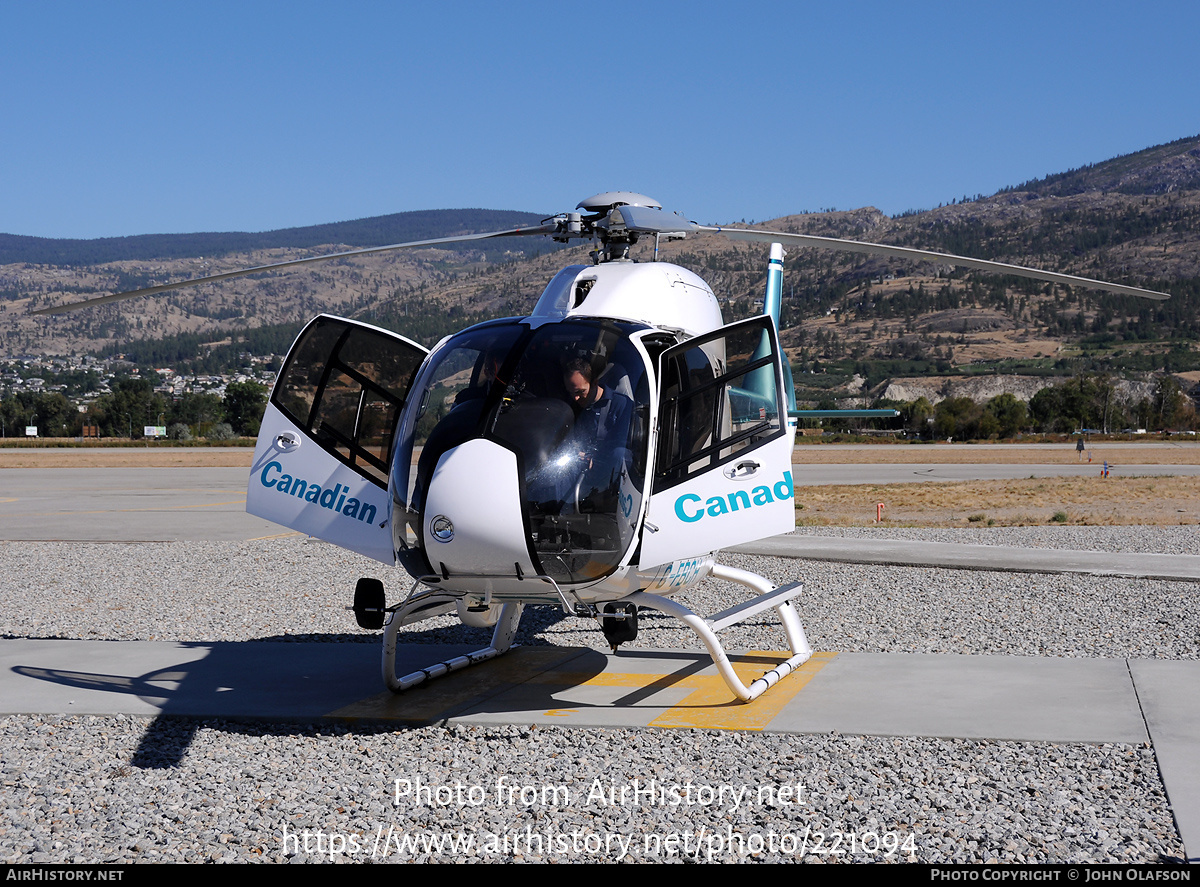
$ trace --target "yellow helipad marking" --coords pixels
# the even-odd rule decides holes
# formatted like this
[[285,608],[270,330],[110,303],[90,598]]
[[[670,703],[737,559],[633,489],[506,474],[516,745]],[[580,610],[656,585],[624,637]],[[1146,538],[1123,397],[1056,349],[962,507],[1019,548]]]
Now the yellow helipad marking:
[[[805,664],[750,703],[740,703],[719,675],[699,675],[688,679],[697,686],[693,693],[651,722],[649,726],[668,727],[689,727],[744,730],[764,730],[775,717],[837,653],[831,652],[816,652]],[[742,661],[742,656],[731,660],[740,679],[747,685],[767,671],[759,663]],[[776,662],[784,662],[790,656],[784,653],[754,651],[753,658],[770,657]]]
[[668,674],[640,673],[623,673],[607,672],[596,674],[554,671],[538,675],[530,680],[529,683],[561,686],[622,687],[637,688],[659,680],[666,680],[676,686],[688,686],[688,678],[680,678],[677,682],[671,681],[674,675]]
[[259,541],[305,535],[297,531],[268,535],[257,537],[253,537],[246,541]]
[[[773,719],[837,653],[833,652],[815,652],[809,661],[750,703],[738,701],[719,674],[670,674],[606,672],[590,676],[582,673],[550,672],[535,676],[530,683],[577,687],[609,688],[613,687],[644,688],[657,683],[663,688],[690,688],[692,692],[651,721],[649,726],[752,730],[764,730]],[[753,651],[731,658],[735,671],[744,684],[748,685],[775,665],[788,659],[790,654],[773,651]],[[542,713],[546,716],[569,716],[573,709],[551,709]]]
[[[543,704],[561,701],[566,706],[541,708],[541,717],[569,719],[598,705],[620,711],[662,711],[648,726],[744,730],[765,730],[776,716],[837,653],[816,651],[808,662],[749,704],[738,701],[709,662],[687,660],[688,670],[662,673],[600,672],[605,656],[582,648],[525,648],[520,648],[465,675],[450,676],[398,695],[387,692],[355,702],[328,714],[333,717],[374,718],[422,723],[444,718],[468,705],[479,704],[490,711],[488,700],[520,688],[546,687]],[[747,684],[790,656],[787,652],[753,651],[730,658],[739,677]],[[634,691],[610,702],[586,701],[581,708],[570,705],[573,700],[553,698],[563,689],[616,688]],[[580,653],[596,658],[598,670],[567,670]],[[691,692],[671,705],[655,704],[656,695],[665,690]],[[707,674],[696,674],[690,667],[702,665]]]

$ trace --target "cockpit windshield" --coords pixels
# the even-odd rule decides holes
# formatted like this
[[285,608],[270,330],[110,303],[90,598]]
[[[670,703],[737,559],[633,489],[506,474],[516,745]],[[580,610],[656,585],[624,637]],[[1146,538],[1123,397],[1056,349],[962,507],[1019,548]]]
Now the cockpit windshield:
[[[452,338],[436,351],[413,389],[420,406],[405,419],[396,471],[406,470],[408,477],[393,477],[394,513],[397,548],[402,560],[411,559],[418,573],[429,570],[422,524],[425,498],[439,461],[449,450],[475,438],[492,441],[515,454],[521,492],[521,508],[529,557],[538,569],[563,584],[599,579],[616,568],[633,541],[645,486],[649,385],[644,359],[628,337],[638,326],[582,318],[530,327],[516,322],[477,327]],[[480,507],[486,507],[488,491],[480,491]]]

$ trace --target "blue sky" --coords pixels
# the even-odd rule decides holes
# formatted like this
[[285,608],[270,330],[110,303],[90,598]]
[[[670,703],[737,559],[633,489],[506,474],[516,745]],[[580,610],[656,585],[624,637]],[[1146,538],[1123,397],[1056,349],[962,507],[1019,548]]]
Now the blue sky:
[[701,223],[761,219],[807,210],[875,205],[888,213],[930,206],[1200,133],[1200,3],[1162,2],[842,3],[537,3],[83,2],[0,0],[0,232],[59,237],[281,228],[420,209],[474,206],[555,213],[602,189],[640,190]]

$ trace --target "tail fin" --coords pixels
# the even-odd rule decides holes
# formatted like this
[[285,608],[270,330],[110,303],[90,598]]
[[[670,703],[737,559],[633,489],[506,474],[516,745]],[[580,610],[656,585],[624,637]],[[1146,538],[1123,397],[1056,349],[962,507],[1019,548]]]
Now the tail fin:
[[[763,312],[770,316],[778,334],[780,327],[782,302],[783,260],[786,253],[780,243],[771,243]],[[781,354],[783,365],[786,401],[789,414],[796,410],[795,390],[789,358],[785,350],[781,349]],[[759,349],[762,355],[770,354],[770,347],[765,337]]]
[[[789,416],[794,420],[798,418],[870,418],[894,417],[899,415],[898,411],[892,410],[852,409],[842,410],[798,410],[795,397],[795,388],[789,359],[786,351],[781,349],[782,355]],[[786,254],[780,243],[772,243],[771,248],[764,300],[764,314],[770,315],[778,332],[780,325],[782,304],[783,260]]]

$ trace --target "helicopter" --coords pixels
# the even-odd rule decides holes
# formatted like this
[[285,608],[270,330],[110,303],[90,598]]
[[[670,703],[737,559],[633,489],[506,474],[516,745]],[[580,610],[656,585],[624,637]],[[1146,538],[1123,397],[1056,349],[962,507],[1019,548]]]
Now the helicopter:
[[[359,249],[259,266],[34,311],[50,314],[315,262],[397,250],[523,236],[592,240],[591,264],[569,264],[552,276],[528,317],[486,321],[447,337],[430,349],[380,327],[331,315],[317,316],[302,330],[286,357],[265,409],[248,484],[248,512],[404,570],[413,581],[407,593],[389,605],[382,581],[365,577],[356,584],[352,609],[361,628],[383,631],[382,669],[385,685],[396,693],[500,655],[512,648],[524,606],[549,605],[596,621],[613,650],[637,637],[639,610],[654,610],[681,621],[700,638],[734,697],[751,702],[813,655],[794,601],[804,590],[800,581],[777,587],[761,576],[719,563],[719,550],[795,529],[791,455],[799,416],[894,415],[891,411],[797,411],[790,369],[778,337],[785,246],[823,248],[946,264],[1155,299],[1169,298],[1164,293],[1002,263],[888,245],[746,228],[698,225],[641,193],[614,191],[595,195],[537,226]],[[726,325],[710,285],[692,271],[657,259],[660,243],[704,232],[770,245],[763,314]],[[468,625],[493,629],[489,646],[401,676],[395,669],[399,629],[450,612]],[[718,634],[772,608],[782,624],[791,655],[748,685],[736,674]],[[673,598],[709,576],[747,589],[751,598],[704,618]],[[629,248],[646,237],[654,237],[654,261],[633,261]]]

